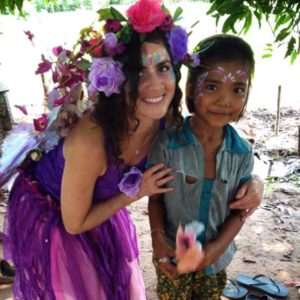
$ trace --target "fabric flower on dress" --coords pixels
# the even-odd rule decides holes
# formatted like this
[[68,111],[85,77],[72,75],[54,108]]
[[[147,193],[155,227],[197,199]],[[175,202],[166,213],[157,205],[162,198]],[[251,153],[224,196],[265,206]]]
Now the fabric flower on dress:
[[118,186],[121,192],[122,192],[126,195],[131,197],[135,197],[138,193],[140,188],[140,184],[142,180],[143,175],[141,171],[137,168],[135,167],[131,167],[131,168],[127,173],[126,172],[118,185]]
[[162,9],[160,0],[140,0],[130,7],[126,12],[132,26],[137,32],[144,33],[153,31],[155,28],[161,25],[167,15]]
[[176,63],[184,59],[187,53],[187,45],[188,35],[186,31],[181,27],[174,27],[169,31],[168,36],[168,41],[170,48],[171,55],[175,63]]
[[122,71],[122,64],[118,61],[114,60],[109,57],[104,57],[102,58],[94,58],[92,62],[91,70],[89,76],[90,84],[99,91],[103,92],[108,97],[115,93],[120,93],[120,86],[125,81],[125,77]]

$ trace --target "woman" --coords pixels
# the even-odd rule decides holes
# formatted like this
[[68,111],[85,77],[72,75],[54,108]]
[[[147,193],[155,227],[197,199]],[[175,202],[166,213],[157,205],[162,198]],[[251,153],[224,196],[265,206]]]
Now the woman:
[[[14,291],[15,299],[146,299],[143,282],[137,260],[138,254],[135,229],[127,211],[126,206],[144,196],[168,192],[171,188],[163,188],[164,184],[173,178],[169,174],[171,169],[160,163],[141,174],[144,169],[146,155],[153,137],[169,122],[175,122],[181,119],[180,112],[181,91],[178,86],[180,77],[179,68],[187,47],[177,49],[173,41],[178,37],[188,37],[181,28],[175,27],[171,17],[163,11],[159,1],[141,0],[127,10],[128,20],[121,25],[108,18],[105,25],[106,36],[102,45],[96,43],[93,48],[95,56],[89,76],[90,92],[98,94],[98,100],[93,112],[85,114],[66,137],[53,149],[37,162],[30,162],[17,178],[11,191],[6,224],[8,240],[5,247],[6,255],[13,260],[16,268]],[[255,206],[257,202],[246,200],[247,209]]]

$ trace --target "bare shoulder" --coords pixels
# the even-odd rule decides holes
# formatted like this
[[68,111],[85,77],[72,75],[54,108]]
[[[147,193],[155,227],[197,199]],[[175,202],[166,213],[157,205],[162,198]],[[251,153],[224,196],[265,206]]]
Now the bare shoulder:
[[83,160],[86,165],[93,164],[99,166],[99,174],[101,175],[104,171],[106,167],[106,156],[104,134],[102,128],[98,124],[93,121],[89,115],[85,115],[75,126],[67,137],[65,141],[63,151],[65,159],[73,161],[78,159]]

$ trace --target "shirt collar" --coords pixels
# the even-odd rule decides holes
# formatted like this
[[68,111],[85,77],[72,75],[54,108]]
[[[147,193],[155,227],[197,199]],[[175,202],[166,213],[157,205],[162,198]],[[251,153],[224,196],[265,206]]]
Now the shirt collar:
[[[224,128],[225,138],[225,146],[223,142],[220,150],[226,151],[230,153],[242,154],[246,154],[250,152],[250,148],[247,144],[239,135],[235,129],[231,125],[227,124]],[[167,148],[173,149],[177,149],[186,146],[197,144],[198,142],[191,129],[189,124],[189,120],[191,116],[189,116],[184,119],[183,128],[179,133],[178,137],[174,135],[169,144]]]

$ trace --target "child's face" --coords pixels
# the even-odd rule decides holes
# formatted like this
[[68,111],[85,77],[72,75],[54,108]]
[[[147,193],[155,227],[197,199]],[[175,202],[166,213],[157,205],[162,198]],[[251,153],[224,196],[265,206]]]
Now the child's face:
[[165,116],[175,93],[176,81],[175,75],[172,66],[170,57],[165,47],[162,43],[157,43],[145,42],[142,47],[141,52],[142,66],[142,70],[140,73],[140,77],[138,87],[137,113],[140,118],[159,119]]
[[194,90],[195,112],[195,116],[201,119],[211,126],[216,127],[222,127],[228,123],[237,119],[244,107],[247,95],[249,80],[249,73],[245,67],[238,61],[231,62],[218,62],[210,64],[207,71],[199,76],[196,81],[196,86]]

